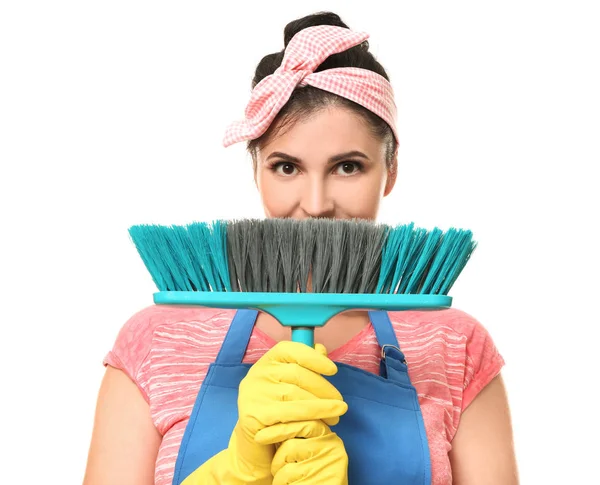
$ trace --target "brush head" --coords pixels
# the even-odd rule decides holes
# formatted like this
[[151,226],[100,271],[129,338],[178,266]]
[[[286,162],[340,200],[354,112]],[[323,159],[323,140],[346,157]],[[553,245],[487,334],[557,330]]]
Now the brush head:
[[196,222],[183,226],[137,225],[130,228],[129,233],[143,261],[160,291],[212,291],[302,293],[358,293],[447,294],[476,248],[471,231],[452,228],[445,232],[437,228],[430,231],[414,227],[414,223],[393,226],[362,220],[304,219],[247,219],[234,221]]

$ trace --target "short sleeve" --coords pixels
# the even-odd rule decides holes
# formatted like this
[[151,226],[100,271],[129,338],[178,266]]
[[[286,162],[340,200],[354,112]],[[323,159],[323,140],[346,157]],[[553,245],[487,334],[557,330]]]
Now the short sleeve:
[[463,388],[462,411],[466,409],[483,388],[489,384],[500,372],[505,363],[491,336],[485,327],[477,320],[468,314],[464,314],[469,323],[468,327],[466,347],[466,358]]
[[139,379],[139,370],[146,359],[151,349],[155,325],[153,323],[156,310],[156,306],[152,306],[139,311],[127,320],[120,330],[112,348],[105,357],[103,361],[103,365],[117,368],[126,373],[129,377],[137,386],[140,390],[145,400],[149,402],[147,382],[144,382]]

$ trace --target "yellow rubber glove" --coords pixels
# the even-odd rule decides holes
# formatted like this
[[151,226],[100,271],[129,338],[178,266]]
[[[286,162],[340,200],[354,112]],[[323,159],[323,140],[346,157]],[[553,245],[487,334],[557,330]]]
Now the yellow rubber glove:
[[326,380],[323,375],[333,376],[337,371],[336,365],[327,357],[325,348],[319,344],[313,348],[300,343],[282,341],[277,344],[253,365],[239,386],[238,407],[238,421],[231,436],[228,447],[201,466],[183,481],[182,485],[242,484],[271,485],[273,478],[271,470],[277,444],[287,440],[301,438],[309,439],[324,435],[328,429],[325,424],[334,425],[339,422],[339,417],[347,411],[347,406],[338,390]]
[[[281,444],[276,453],[272,463],[273,485],[305,484],[348,485],[348,459],[343,442],[323,421],[312,421],[305,424],[311,430],[305,432],[306,439],[290,438]],[[258,439],[275,439],[276,435],[268,436],[274,432],[275,427],[264,429]],[[326,356],[326,348],[318,345],[315,349]]]
[[276,452],[272,463],[273,485],[306,485],[310,484],[331,485],[348,485],[348,457],[343,443],[340,437],[331,431],[323,422],[320,430],[315,426],[312,431],[313,436],[306,439],[291,439],[283,442]]

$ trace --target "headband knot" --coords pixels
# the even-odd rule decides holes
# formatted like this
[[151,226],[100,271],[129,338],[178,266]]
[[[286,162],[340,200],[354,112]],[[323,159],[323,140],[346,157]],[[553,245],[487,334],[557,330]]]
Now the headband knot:
[[309,85],[338,95],[355,102],[380,116],[391,128],[397,141],[396,122],[396,109],[392,87],[384,77],[372,71],[359,68],[334,68],[318,72],[314,72],[329,56],[342,52],[363,42],[370,36],[366,33],[354,32],[346,28],[326,25],[318,25],[301,30],[291,39],[286,48],[282,62],[274,73],[262,79],[253,90],[243,120],[234,122],[227,128],[223,142],[226,147],[241,141],[255,139],[265,133],[279,112],[287,102],[296,87]]

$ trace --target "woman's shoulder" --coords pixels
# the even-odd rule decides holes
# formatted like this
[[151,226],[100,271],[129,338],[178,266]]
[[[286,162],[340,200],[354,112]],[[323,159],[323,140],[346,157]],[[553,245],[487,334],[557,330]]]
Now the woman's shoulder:
[[421,370],[445,375],[449,385],[457,387],[460,391],[460,409],[464,410],[474,398],[492,379],[498,375],[505,364],[504,360],[490,333],[481,321],[466,311],[455,308],[442,309],[444,310],[390,312],[389,315],[403,350],[421,365]]
[[130,316],[125,322],[120,332],[131,333],[139,337],[145,334],[149,334],[153,333],[162,326],[183,323],[205,323],[210,322],[211,324],[222,325],[229,324],[235,312],[232,310],[195,306],[173,305],[152,305],[141,309]]
[[120,328],[112,347],[103,360],[103,364],[123,370],[140,388],[147,399],[147,391],[141,383],[140,371],[153,351],[160,342],[168,342],[171,348],[187,345],[192,339],[196,342],[200,342],[204,339],[211,340],[217,335],[224,335],[235,313],[233,310],[210,308],[196,306],[152,305],[141,309],[131,315]]
[[227,327],[234,315],[234,311],[228,310],[195,306],[161,305],[151,305],[136,312],[124,322],[119,331],[115,344],[142,353],[147,353],[154,335],[163,328],[178,326],[189,328],[193,328],[196,333],[200,333],[204,330],[216,330]]
[[414,310],[389,312],[390,319],[395,327],[403,331],[420,333],[435,332],[439,334],[443,334],[456,339],[471,339],[476,333],[487,332],[483,324],[471,314],[459,309],[451,307],[446,309],[438,310]]

